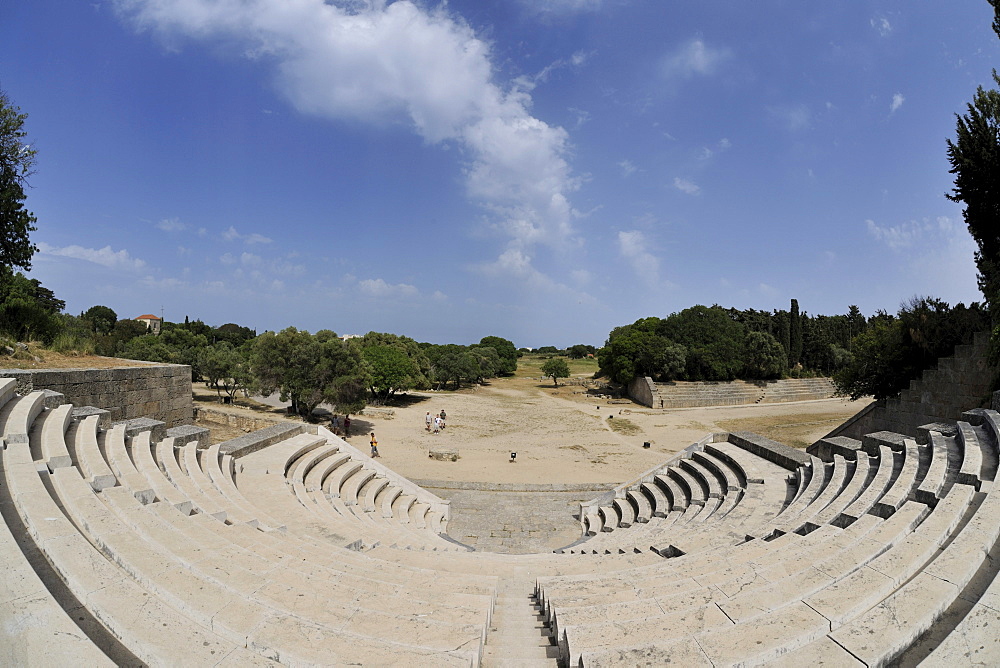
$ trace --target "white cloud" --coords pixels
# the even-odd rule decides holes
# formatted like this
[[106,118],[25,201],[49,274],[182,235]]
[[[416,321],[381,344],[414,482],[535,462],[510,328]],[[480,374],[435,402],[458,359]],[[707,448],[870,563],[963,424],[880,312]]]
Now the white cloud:
[[895,93],[892,98],[890,105],[890,114],[894,113],[897,110],[904,104],[905,98],[901,93]]
[[48,255],[72,258],[89,262],[114,269],[139,270],[146,265],[145,261],[131,257],[127,250],[114,251],[109,245],[99,249],[88,248],[77,245],[72,245],[64,247],[55,247],[43,242],[38,242],[37,245],[41,253]]
[[924,243],[938,243],[942,240],[950,241],[957,239],[971,239],[964,227],[946,216],[941,216],[932,221],[926,218],[919,220],[911,220],[893,226],[880,225],[870,219],[866,219],[865,223],[869,234],[892,250],[897,251],[909,249]]
[[662,63],[662,73],[669,79],[686,79],[698,75],[707,76],[716,73],[720,65],[732,55],[728,49],[708,47],[701,39],[693,39],[683,45],[678,49],[665,57]]
[[699,195],[701,188],[693,182],[687,179],[675,177],[673,183],[674,187],[688,195]]
[[164,219],[156,223],[155,226],[162,231],[171,232],[176,232],[185,230],[188,226],[180,221],[178,218],[170,218],[168,219]]
[[619,253],[630,265],[638,277],[647,285],[654,286],[659,283],[659,260],[648,251],[645,235],[639,229],[629,231],[619,231],[618,236]]
[[[257,0],[250,2],[195,0],[168,3],[161,0],[118,0],[119,11],[141,28],[151,28],[167,35],[180,34],[218,43],[237,43],[250,56],[275,66],[279,88],[299,111],[332,119],[350,119],[368,123],[391,122],[405,116],[416,132],[430,143],[457,142],[467,150],[466,183],[469,195],[503,220],[500,226],[520,246],[536,243],[560,245],[573,235],[572,214],[567,195],[579,186],[565,159],[570,146],[566,131],[531,116],[529,92],[515,84],[506,89],[495,81],[489,45],[443,4],[431,9],[406,0],[330,3],[319,0]],[[549,8],[578,9],[596,6],[596,0],[547,2]],[[251,237],[246,243],[265,242]]]
[[602,0],[521,0],[528,10],[534,13],[545,14],[567,14],[588,11],[594,11],[600,8],[602,4]]
[[222,238],[226,241],[242,241],[247,245],[272,243],[272,239],[257,233],[243,234],[239,233],[234,226],[231,226],[222,233]]
[[395,284],[390,284],[380,277],[376,279],[366,279],[358,282],[359,291],[366,296],[376,298],[400,298],[413,297],[417,295],[418,291],[415,286],[403,283]]
[[627,178],[637,171],[637,167],[630,161],[626,159],[621,161],[616,164],[622,171],[622,175]]
[[545,67],[532,77],[522,77],[518,78],[517,83],[526,87],[527,90],[531,90],[539,83],[547,81],[550,75],[554,72],[561,69],[575,67],[579,67],[586,63],[586,62],[593,53],[581,50],[577,50],[568,58],[561,58],[554,61]]
[[698,155],[699,159],[704,160],[708,160],[715,156],[718,153],[724,152],[731,148],[731,142],[726,138],[722,138],[713,146],[706,146],[702,148]]
[[893,31],[893,27],[887,18],[883,17],[873,17],[870,21],[870,25],[876,30],[878,31],[881,36],[886,37]]

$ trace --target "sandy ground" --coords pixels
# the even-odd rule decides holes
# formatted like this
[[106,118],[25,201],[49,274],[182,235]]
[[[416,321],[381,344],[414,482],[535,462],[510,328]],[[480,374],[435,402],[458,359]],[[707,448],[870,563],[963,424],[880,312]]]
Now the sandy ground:
[[[654,411],[635,404],[610,403],[589,396],[580,388],[560,387],[530,379],[499,379],[475,391],[410,393],[402,406],[392,406],[393,417],[380,417],[377,410],[353,419],[351,444],[365,449],[372,429],[376,432],[383,464],[410,478],[451,481],[550,484],[624,482],[659,464],[710,432],[749,429],[794,446],[813,443],[867,404],[836,399],[784,404],[679,409]],[[424,430],[425,412],[437,413],[444,409],[448,417],[446,430],[438,435]],[[456,462],[439,461],[427,457],[431,448],[456,448],[461,458]],[[611,429],[611,423],[632,433],[627,434]],[[517,452],[516,463],[509,462],[511,451]],[[649,449],[642,448],[645,441],[652,442]]]

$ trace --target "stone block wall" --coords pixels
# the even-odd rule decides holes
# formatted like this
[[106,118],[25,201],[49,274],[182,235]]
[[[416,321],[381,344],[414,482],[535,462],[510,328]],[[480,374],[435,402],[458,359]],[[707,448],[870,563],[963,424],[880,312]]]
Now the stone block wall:
[[896,432],[910,436],[917,436],[917,427],[934,422],[953,422],[960,419],[963,412],[970,409],[990,405],[991,397],[989,390],[995,371],[987,363],[989,333],[976,333],[972,344],[956,346],[952,356],[939,359],[937,368],[925,371],[920,379],[911,381],[910,387],[897,397],[881,400],[871,404],[831,433],[827,437],[844,436],[860,440],[866,434],[882,431]]
[[191,422],[193,417],[192,400],[191,367],[186,365],[159,364],[135,361],[134,366],[100,369],[0,369],[0,377],[15,378],[18,393],[23,394],[36,390],[48,389],[63,394],[67,401],[77,406],[92,406],[109,411],[112,422],[143,417],[152,418],[165,423],[168,428]]
[[628,396],[635,402],[648,407],[662,407],[662,402],[659,396],[656,384],[648,377],[640,377],[636,376],[628,386]]

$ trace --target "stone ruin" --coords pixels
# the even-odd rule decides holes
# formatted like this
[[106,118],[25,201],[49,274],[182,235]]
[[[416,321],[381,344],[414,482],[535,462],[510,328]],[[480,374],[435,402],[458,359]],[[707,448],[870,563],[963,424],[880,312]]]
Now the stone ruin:
[[223,443],[209,443],[203,432],[151,420],[110,422],[101,410],[74,406],[57,393],[36,390],[20,394],[13,379],[0,381],[0,560],[0,663],[7,665],[383,665],[436,666],[833,665],[1000,665],[1000,491],[994,490],[1000,440],[1000,414],[986,409],[967,410],[957,421],[927,423],[910,435],[884,431],[862,437],[831,436],[804,453],[750,433],[710,434],[664,464],[580,507],[581,540],[552,553],[508,555],[474,551],[448,537],[450,505],[320,427],[281,424]]

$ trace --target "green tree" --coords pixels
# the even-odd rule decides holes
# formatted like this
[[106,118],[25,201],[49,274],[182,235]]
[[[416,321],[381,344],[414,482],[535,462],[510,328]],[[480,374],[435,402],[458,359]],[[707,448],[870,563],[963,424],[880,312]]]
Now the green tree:
[[213,337],[217,342],[226,341],[238,348],[256,337],[256,333],[250,328],[233,323],[227,323],[214,330]]
[[37,250],[28,237],[35,229],[36,218],[24,206],[26,182],[34,169],[36,151],[26,140],[27,134],[23,125],[27,117],[13,104],[5,93],[0,92],[0,266],[30,269],[32,256]]
[[770,379],[780,377],[787,365],[784,349],[774,336],[766,332],[752,331],[746,334],[744,346],[744,377],[750,379]]
[[698,305],[674,314],[663,320],[657,332],[672,342],[682,345],[686,349],[685,380],[733,380],[743,371],[743,357],[741,353],[745,331],[743,325],[732,319],[725,309],[718,306],[707,307]]
[[217,389],[217,395],[221,400],[221,391],[225,391],[231,402],[235,397],[236,393],[245,386],[247,380],[246,371],[246,358],[244,353],[225,340],[200,349],[197,354],[198,365],[209,386]]
[[253,389],[265,395],[277,391],[282,401],[291,401],[292,411],[307,418],[320,403],[332,403],[342,412],[354,413],[362,408],[369,383],[359,347],[340,340],[333,331],[321,330],[314,335],[290,327],[278,333],[266,332],[255,339],[250,349],[250,363]]
[[481,346],[494,348],[501,362],[500,366],[497,370],[497,375],[512,375],[516,372],[518,355],[517,350],[512,342],[501,337],[495,336],[487,336],[482,338],[479,344]]
[[134,338],[147,335],[147,328],[144,323],[131,319],[124,319],[117,321],[111,332],[107,335],[97,335],[95,342],[95,352],[100,355],[118,357],[126,356],[123,352],[125,345]]
[[558,378],[568,378],[570,374],[568,365],[565,359],[559,357],[555,357],[547,360],[542,366],[541,370],[544,376],[552,378],[555,386],[558,386]]
[[789,334],[790,345],[788,363],[791,368],[800,363],[803,349],[803,333],[801,320],[798,303],[796,299],[791,299],[789,322]]
[[163,363],[174,363],[173,351],[167,346],[161,338],[151,334],[145,334],[132,338],[124,343],[118,356],[126,359],[147,361]]
[[89,321],[91,325],[92,331],[98,334],[110,334],[114,328],[118,318],[116,313],[111,308],[101,305],[95,305],[86,311],[82,317]]
[[377,403],[383,403],[387,401],[397,392],[412,389],[416,383],[416,378],[420,372],[416,364],[404,351],[399,348],[383,344],[363,345],[361,351],[369,372],[369,389],[372,400]]
[[869,395],[879,399],[896,395],[924,370],[931,367],[941,357],[951,354],[956,345],[970,342],[974,333],[989,328],[989,318],[987,312],[975,303],[967,307],[961,304],[951,308],[947,303],[935,298],[915,297],[903,304],[895,318],[883,313],[873,316],[865,332],[854,338],[850,362],[833,374],[833,378],[839,393],[855,399]]
[[362,337],[352,340],[364,349],[370,346],[386,346],[394,349],[405,355],[414,367],[409,373],[411,380],[406,389],[425,389],[430,388],[431,363],[425,350],[421,345],[411,338],[389,333],[369,332]]
[[39,340],[49,345],[62,329],[63,321],[58,315],[65,306],[65,302],[56,298],[50,289],[45,288],[37,279],[29,279],[19,272],[14,273],[7,267],[0,267],[0,330],[20,341]]
[[[978,248],[974,255],[978,271],[979,286],[993,314],[993,324],[1000,322],[1000,234],[1000,183],[997,176],[1000,172],[1000,91],[979,86],[964,115],[956,117],[956,140],[947,140],[947,154],[951,167],[950,172],[955,175],[953,191],[945,196],[954,201],[964,204],[963,217]],[[994,9],[993,29],[1000,37],[1000,0],[989,0]],[[993,82],[1000,83],[1000,78],[994,69]]]

